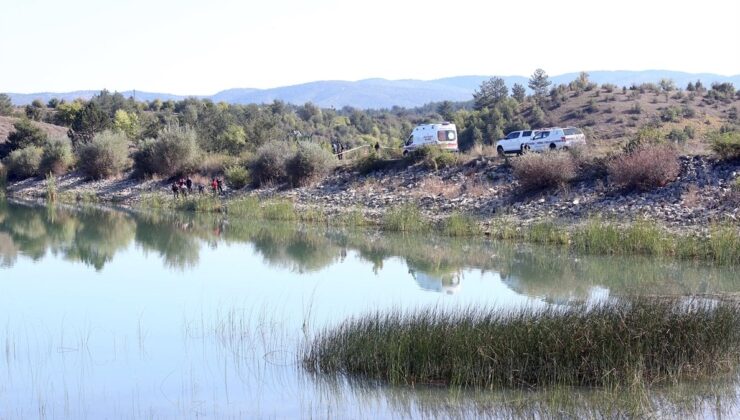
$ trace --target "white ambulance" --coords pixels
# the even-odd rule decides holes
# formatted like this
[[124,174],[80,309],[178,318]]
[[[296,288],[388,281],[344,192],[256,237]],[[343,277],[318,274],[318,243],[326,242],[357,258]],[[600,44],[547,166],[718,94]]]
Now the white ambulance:
[[447,122],[428,124],[420,125],[414,128],[411,134],[406,141],[403,148],[404,155],[411,151],[424,146],[437,146],[445,150],[456,152],[458,151],[458,138],[455,124]]

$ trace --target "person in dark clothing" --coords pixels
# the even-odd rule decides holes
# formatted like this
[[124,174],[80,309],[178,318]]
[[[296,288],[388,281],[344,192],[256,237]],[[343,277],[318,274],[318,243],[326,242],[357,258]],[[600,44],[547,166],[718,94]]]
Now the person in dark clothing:
[[201,184],[198,184],[197,186],[199,194],[201,194],[202,195],[205,191],[205,186]]
[[173,183],[171,187],[175,199],[177,199],[179,196],[179,185],[178,187],[177,183]]
[[185,182],[185,184],[188,190],[188,192],[191,192],[192,190],[193,182],[191,178],[189,177],[188,177]]
[[223,182],[221,178],[217,178],[216,180],[217,184],[218,193],[221,194],[223,194]]
[[343,160],[343,155],[344,147],[340,141],[338,144],[338,158],[339,160]]
[[374,147],[376,153],[378,153],[380,149],[379,141],[378,143],[377,141]]

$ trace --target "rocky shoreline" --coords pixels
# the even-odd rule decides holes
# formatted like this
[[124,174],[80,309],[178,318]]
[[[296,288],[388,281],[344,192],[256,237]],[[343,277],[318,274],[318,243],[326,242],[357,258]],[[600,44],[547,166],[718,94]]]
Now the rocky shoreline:
[[[434,171],[419,165],[381,170],[363,175],[349,167],[341,167],[316,185],[291,189],[277,187],[257,189],[226,190],[225,199],[247,195],[292,200],[298,209],[315,208],[330,216],[350,210],[360,210],[370,219],[378,219],[391,207],[412,203],[433,220],[456,212],[469,214],[485,221],[495,217],[505,217],[522,226],[545,218],[570,223],[576,223],[598,215],[613,220],[626,223],[643,218],[654,220],[674,232],[706,233],[712,222],[729,222],[740,226],[740,192],[732,186],[740,175],[740,162],[725,162],[704,156],[685,156],[680,158],[681,172],[677,180],[661,188],[647,192],[626,192],[609,185],[608,179],[598,176],[573,182],[566,188],[554,189],[532,194],[521,194],[510,167],[502,159],[481,157],[463,164]],[[135,207],[143,195],[155,193],[170,194],[168,180],[138,180],[128,174],[116,179],[88,181],[79,173],[73,172],[56,178],[57,193],[66,201],[81,200]],[[8,185],[7,192],[9,197],[38,200],[46,197],[46,179],[30,179]]]

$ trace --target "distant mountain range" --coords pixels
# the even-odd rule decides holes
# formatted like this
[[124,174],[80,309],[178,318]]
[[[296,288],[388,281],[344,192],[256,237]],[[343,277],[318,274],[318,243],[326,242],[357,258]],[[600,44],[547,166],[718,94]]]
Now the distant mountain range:
[[[321,107],[331,107],[340,108],[346,106],[361,108],[390,108],[394,106],[413,107],[444,100],[457,101],[466,101],[472,99],[472,95],[482,82],[494,76],[460,76],[426,81],[418,80],[401,80],[369,79],[357,81],[320,81],[269,89],[239,88],[225,90],[210,96],[195,96],[210,99],[216,102],[224,102],[237,104],[268,103],[278,100],[298,105],[311,102]],[[599,84],[610,83],[620,86],[629,86],[634,83],[656,82],[664,78],[672,79],[678,87],[684,87],[691,81],[701,80],[704,85],[708,87],[714,82],[730,82],[740,88],[740,75],[727,76],[705,73],[692,73],[658,70],[646,71],[597,71],[589,72],[590,80]],[[35,98],[45,102],[54,97],[69,101],[79,98],[88,99],[100,91],[87,90],[62,93],[49,92],[26,94],[8,93],[15,105],[29,105]],[[125,91],[121,94],[127,97],[135,95],[136,100],[147,101],[157,99],[164,100],[180,100],[189,96],[137,91]],[[567,83],[575,79],[579,73],[568,73],[549,78],[554,84]],[[503,78],[510,88],[515,82],[527,86],[528,77],[518,76],[498,76]]]

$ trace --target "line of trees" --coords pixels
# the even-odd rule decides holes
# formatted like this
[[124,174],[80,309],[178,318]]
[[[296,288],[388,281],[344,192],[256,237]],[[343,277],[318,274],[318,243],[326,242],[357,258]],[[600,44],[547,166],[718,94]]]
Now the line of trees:
[[[415,125],[431,121],[448,120],[458,125],[460,148],[466,150],[478,144],[490,144],[510,131],[551,125],[546,112],[560,106],[568,92],[579,94],[597,87],[584,72],[567,85],[553,86],[545,70],[537,69],[528,80],[529,91],[519,83],[509,89],[503,79],[495,77],[483,82],[468,102],[439,102],[412,109],[396,107],[379,110],[362,110],[346,107],[339,109],[323,109],[311,103],[297,106],[275,100],[269,104],[236,105],[195,98],[180,100],[138,102],[121,94],[104,90],[88,100],[65,101],[54,99],[45,104],[37,100],[23,109],[24,119],[15,124],[15,130],[0,148],[0,155],[11,176],[20,177],[42,175],[51,170],[59,174],[74,166],[87,167],[91,177],[103,177],[118,173],[133,165],[142,177],[154,174],[169,176],[182,174],[189,171],[218,172],[233,166],[254,167],[255,154],[280,142],[290,145],[293,151],[306,149],[310,143],[330,153],[332,143],[339,142],[349,149],[362,145],[400,147]],[[687,86],[687,92],[705,92],[706,100],[721,101],[734,100],[736,93],[731,83],[715,84],[709,91],[698,81]],[[48,122],[68,128],[67,136],[50,139],[31,120]],[[0,94],[0,115],[19,114],[6,95]],[[671,81],[662,81],[656,85],[629,88],[641,91],[645,88],[668,92],[677,88]],[[107,155],[94,148],[111,147],[126,154],[119,160]],[[90,165],[89,159],[101,159],[101,164]],[[102,170],[105,165],[116,166]],[[317,148],[310,148],[315,156]]]

